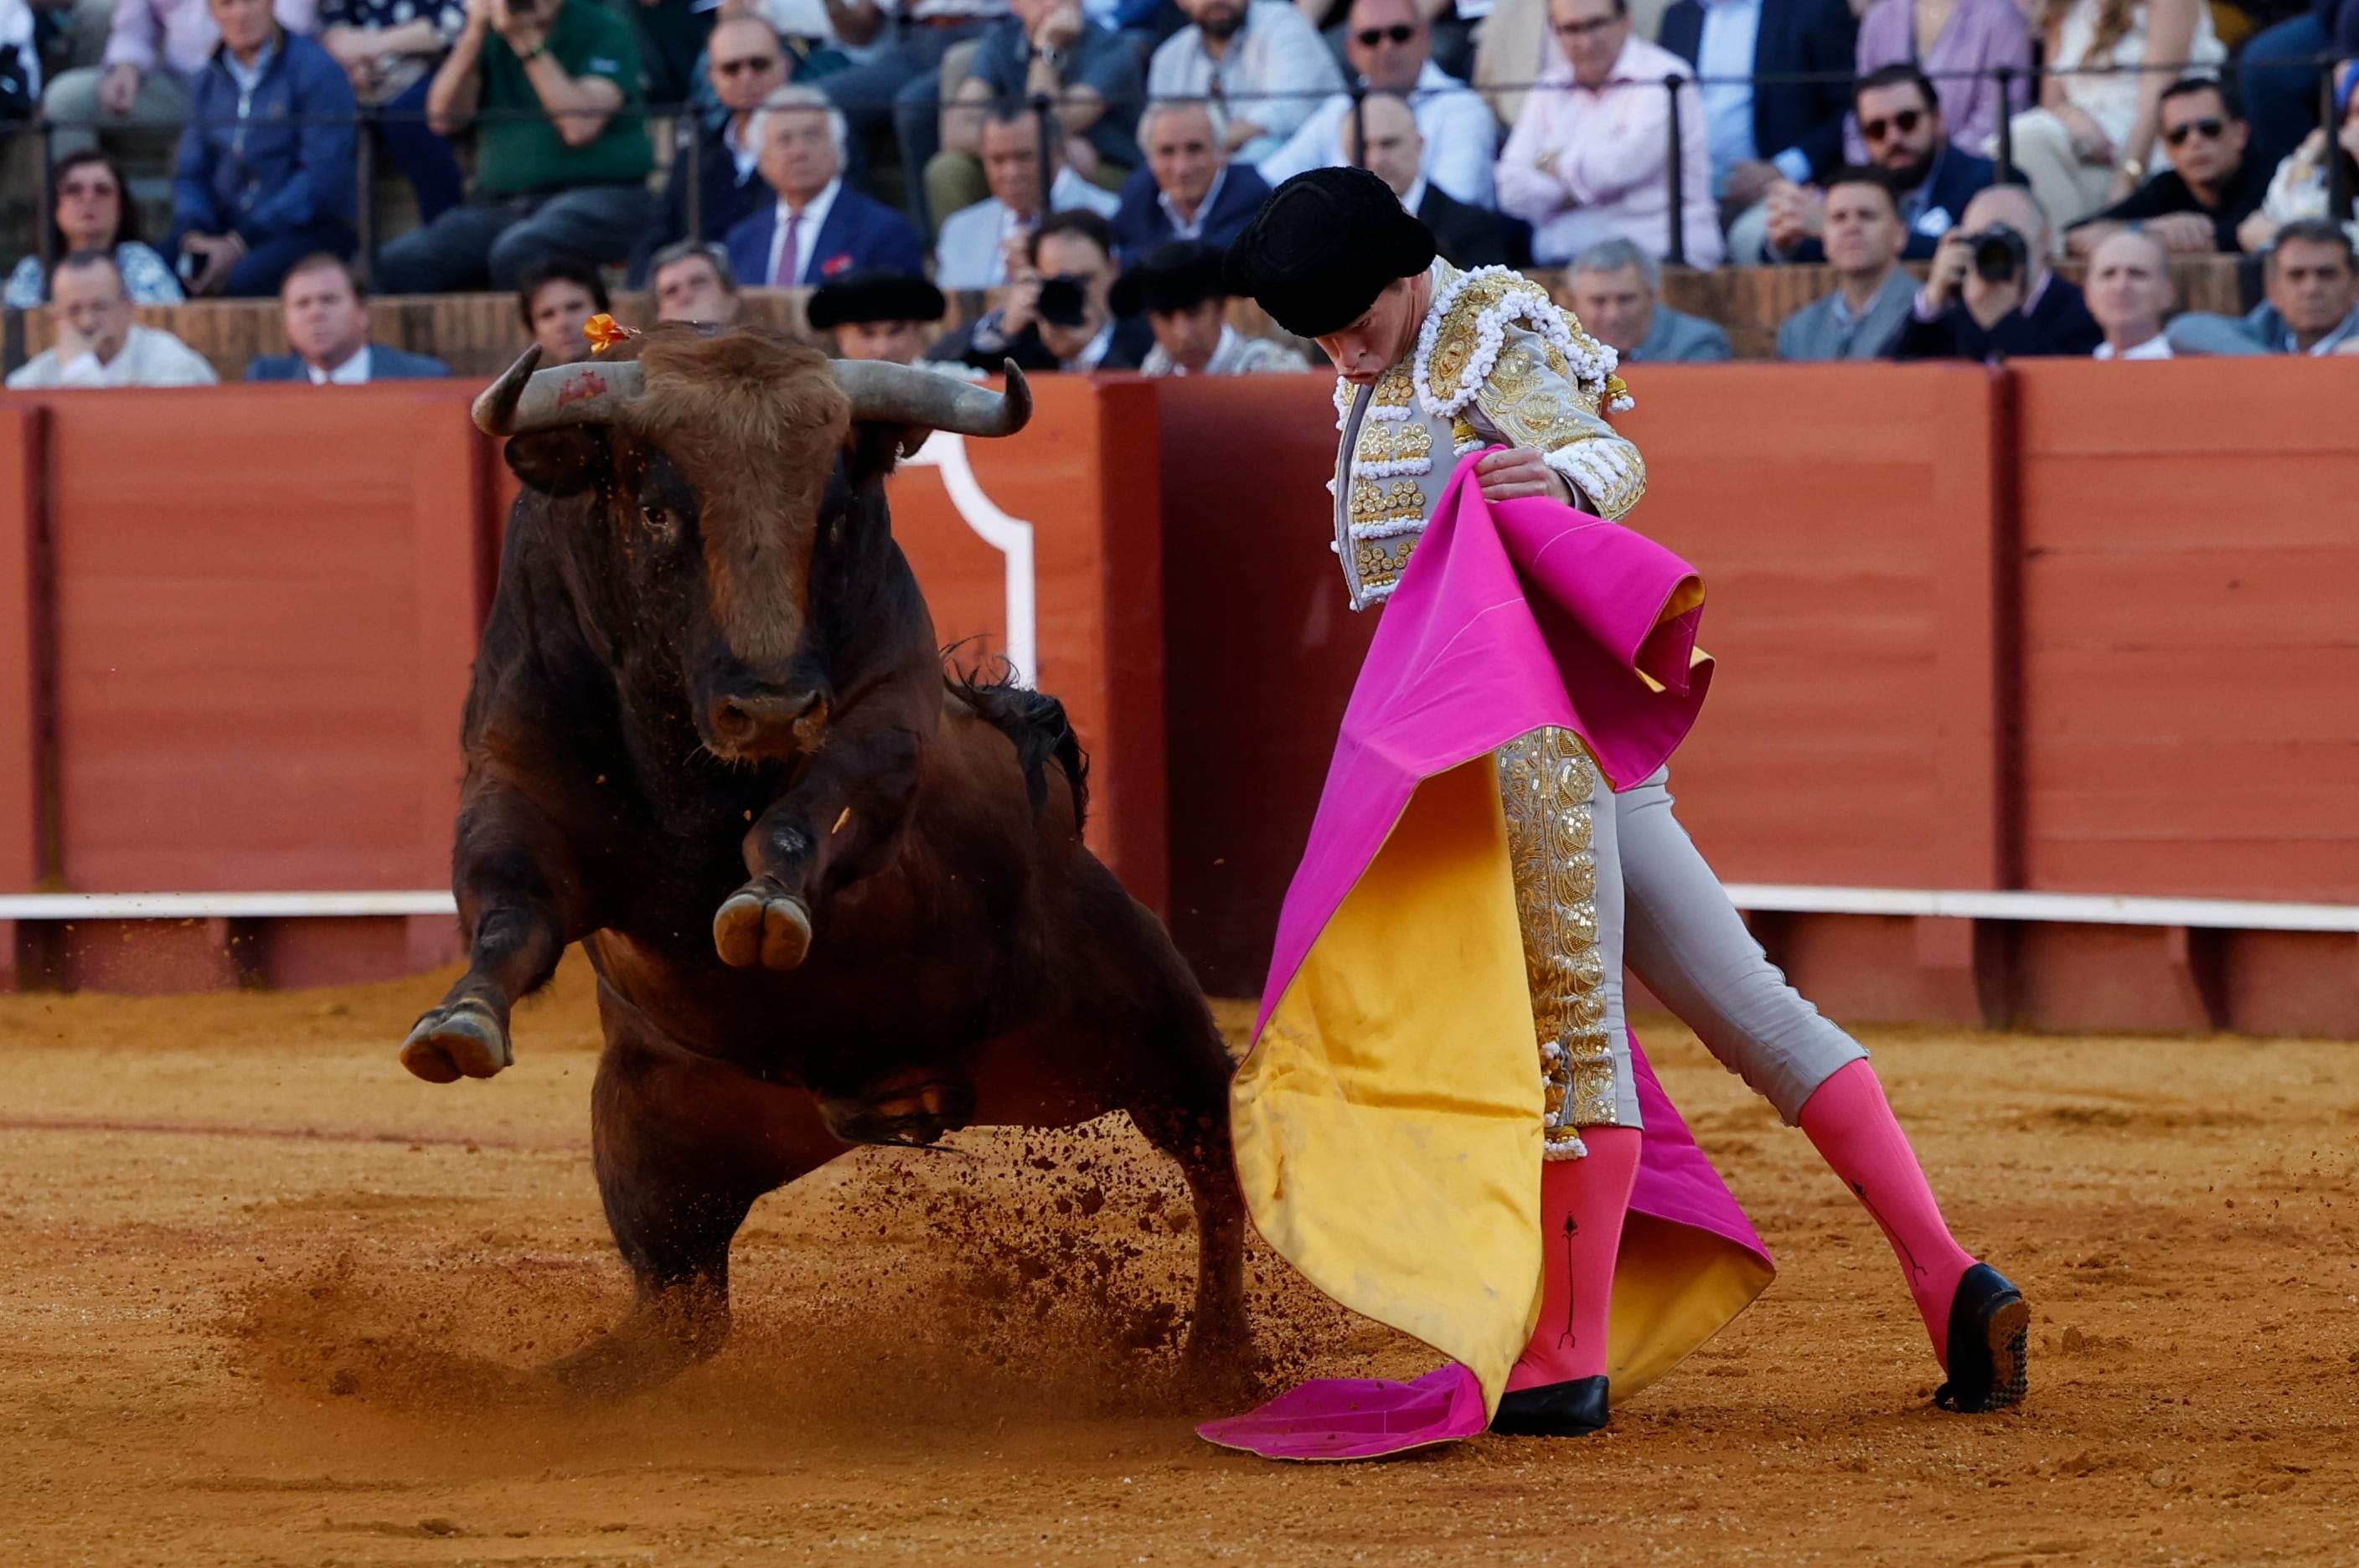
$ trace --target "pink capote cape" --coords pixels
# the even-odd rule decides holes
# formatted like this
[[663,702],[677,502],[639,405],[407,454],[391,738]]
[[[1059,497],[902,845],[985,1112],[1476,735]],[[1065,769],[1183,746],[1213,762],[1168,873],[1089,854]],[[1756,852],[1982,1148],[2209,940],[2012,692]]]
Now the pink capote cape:
[[[1709,682],[1710,662],[1693,648],[1702,589],[1686,562],[1642,536],[1546,499],[1486,503],[1472,474],[1477,453],[1462,461],[1385,612],[1346,713],[1308,847],[1285,900],[1256,1040],[1231,1096],[1240,1171],[1257,1227],[1310,1279],[1344,1304],[1425,1340],[1459,1362],[1407,1386],[1358,1378],[1311,1383],[1250,1414],[1200,1428],[1208,1440],[1288,1459],[1370,1457],[1481,1432],[1533,1326],[1540,1281],[1538,1074],[1492,752],[1543,724],[1576,730],[1617,789],[1644,779],[1665,761],[1692,724]],[[1646,1140],[1616,1276],[1612,1366],[1617,1397],[1658,1376],[1758,1295],[1775,1270],[1765,1247],[1664,1094],[1632,1040]]]

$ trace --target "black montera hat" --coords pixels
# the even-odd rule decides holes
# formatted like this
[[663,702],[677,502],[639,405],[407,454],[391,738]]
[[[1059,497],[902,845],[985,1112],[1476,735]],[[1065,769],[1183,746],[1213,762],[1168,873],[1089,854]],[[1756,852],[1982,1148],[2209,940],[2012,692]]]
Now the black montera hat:
[[806,319],[812,331],[822,331],[845,323],[940,320],[946,312],[946,299],[939,289],[924,278],[891,269],[871,268],[846,273],[825,283],[812,293],[806,307]]
[[1227,294],[1223,278],[1223,254],[1216,248],[1198,241],[1176,240],[1158,245],[1119,277],[1111,293],[1114,311],[1126,319],[1142,311],[1170,312],[1189,310]]
[[1365,169],[1346,167],[1312,169],[1290,178],[1277,188],[1228,253],[1224,274],[1231,292],[1253,297],[1288,332],[1308,339],[1340,331],[1364,314],[1390,282],[1425,271],[1437,254],[1433,237],[1381,179]]

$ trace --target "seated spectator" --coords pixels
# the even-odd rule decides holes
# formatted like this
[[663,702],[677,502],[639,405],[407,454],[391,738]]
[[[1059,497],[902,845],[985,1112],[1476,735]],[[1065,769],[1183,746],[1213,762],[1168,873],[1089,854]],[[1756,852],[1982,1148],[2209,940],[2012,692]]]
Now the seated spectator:
[[878,268],[844,274],[821,285],[810,298],[805,316],[811,330],[827,337],[837,357],[852,360],[875,360],[908,365],[919,362],[947,308],[942,292],[920,276]]
[[[111,158],[92,148],[66,155],[52,171],[54,199],[49,216],[49,254],[55,258],[82,250],[111,253],[133,303],[178,303],[184,295],[172,268],[158,252],[143,242],[137,205],[128,199],[122,169]],[[31,310],[47,301],[48,276],[37,256],[27,256],[10,272],[0,303],[10,309]]]
[[1021,103],[1001,103],[988,111],[983,132],[983,158],[992,196],[945,219],[936,248],[935,281],[945,290],[995,289],[1010,277],[1010,254],[1029,249],[1029,236],[1043,225],[1041,178],[1044,162],[1050,172],[1048,205],[1052,213],[1082,210],[1109,220],[1119,208],[1119,198],[1079,178],[1062,160],[1062,125],[1053,113],[1042,114]]
[[1201,99],[1151,103],[1139,118],[1138,136],[1146,155],[1145,165],[1125,180],[1113,221],[1121,255],[1126,259],[1139,256],[1169,239],[1192,239],[1223,248],[1236,240],[1271,191],[1254,167],[1229,163],[1217,115]]
[[[1527,95],[1495,170],[1500,209],[1534,225],[1533,259],[1552,267],[1607,238],[1629,238],[1658,259],[1669,253],[1670,208],[1666,196],[1665,143],[1671,115],[1663,81],[1690,69],[1677,55],[1635,37],[1625,0],[1549,0],[1549,25],[1559,46],[1542,72],[1539,87]],[[1698,267],[1716,266],[1725,253],[1711,187],[1705,113],[1694,87],[1679,89],[1682,180],[1679,212],[1686,260]]]
[[851,66],[817,79],[817,82],[847,117],[852,129],[864,137],[889,130],[901,151],[908,190],[914,194],[921,190],[925,152],[938,134],[940,68],[946,54],[958,44],[980,38],[991,23],[1009,14],[1006,0],[835,0],[825,12],[835,37],[861,57]]
[[1179,0],[1190,22],[1156,48],[1148,66],[1147,92],[1153,99],[1193,98],[1220,101],[1225,108],[1224,144],[1234,161],[1256,164],[1277,151],[1324,97],[1343,89],[1341,71],[1312,21],[1287,0]]
[[1843,164],[1844,124],[1852,106],[1848,83],[1856,61],[1856,21],[1847,0],[1791,0],[1780,5],[1703,4],[1701,0],[1679,0],[1664,13],[1658,37],[1663,47],[1692,66],[1699,78],[1714,192],[1731,229],[1731,252],[1741,258],[1759,254],[1760,203],[1779,178],[1798,185],[1810,182]]
[[1879,358],[1910,310],[1918,285],[1899,263],[1908,234],[1884,170],[1862,167],[1839,171],[1828,180],[1823,199],[1823,252],[1837,276],[1837,289],[1786,319],[1777,332],[1777,358],[1788,361],[1866,360]]
[[387,293],[425,293],[483,286],[512,288],[529,263],[560,250],[599,263],[623,261],[650,218],[653,201],[645,183],[653,158],[642,115],[622,112],[640,102],[637,47],[629,22],[597,0],[473,0],[465,29],[431,80],[428,124],[447,136],[477,119],[475,191],[471,200],[384,247],[376,281]]
[[257,355],[245,374],[248,382],[308,382],[313,386],[356,386],[376,381],[442,378],[451,375],[444,363],[429,356],[409,354],[370,341],[371,320],[364,291],[347,259],[322,251],[299,259],[288,271],[281,289],[282,317],[291,354]]
[[212,386],[218,379],[209,363],[169,332],[136,323],[133,305],[112,256],[103,250],[71,253],[58,264],[51,276],[53,344],[6,377],[9,390],[139,387]]
[[2099,242],[2091,256],[2084,287],[2088,308],[2105,336],[2093,353],[2098,360],[2150,360],[2172,358],[2172,351],[2162,328],[2174,297],[2165,246],[2150,234],[2122,228]]
[[349,256],[356,243],[355,99],[344,72],[318,43],[282,31],[266,0],[210,0],[210,14],[223,38],[192,91],[190,122],[182,134],[174,180],[174,251],[190,293],[245,298],[275,294],[293,262],[317,250]]
[[1144,88],[1139,55],[1129,41],[1087,16],[1076,0],[1009,0],[1012,14],[986,30],[951,103],[962,106],[942,116],[942,150],[928,150],[922,183],[927,212],[935,221],[975,203],[988,194],[980,158],[983,114],[992,103],[1049,99],[1065,130],[1064,159],[1078,175],[1113,190],[1142,161],[1135,133]]
[[[2032,50],[2024,8],[2012,0],[1954,0],[1947,10],[1914,0],[1875,0],[1861,16],[1854,59],[1855,74],[1864,82],[1892,65],[1914,66],[1920,80],[1938,83],[1937,106],[1954,143],[1967,152],[1980,154],[1994,145],[2002,118],[2029,107]],[[1872,161],[1869,148],[1854,125],[1847,129],[1847,154],[1856,161]],[[2002,103],[1995,72],[2002,67],[2015,71],[2009,102]],[[1928,25],[1936,29],[1930,39],[1924,36]]]
[[[2284,225],[2303,219],[2334,218],[2359,242],[2359,222],[2354,222],[2353,195],[2359,191],[2359,60],[2342,66],[2335,95],[2335,127],[2331,137],[2324,128],[2314,130],[2279,164],[2259,213],[2246,219],[2238,231],[2239,245],[2249,254],[2266,252]],[[2332,164],[2341,165],[2341,184],[2336,187],[2329,175]]]
[[997,371],[1009,357],[1027,371],[1137,369],[1155,341],[1144,321],[1114,321],[1109,295],[1118,273],[1110,223],[1095,212],[1071,211],[1054,213],[1027,237],[1014,258],[1001,306],[937,343],[926,354],[929,360],[962,362],[983,371]]
[[2354,265],[2353,238],[2344,228],[2321,220],[2300,220],[2282,226],[2264,260],[2265,301],[2242,319],[2191,311],[2174,318],[2167,330],[2175,355],[2320,354],[2359,352],[2359,265]]
[[[1885,173],[1898,200],[1906,240],[1904,259],[1927,260],[1973,195],[1994,182],[1995,164],[1958,147],[1947,134],[1945,116],[1931,84],[1917,67],[1903,64],[1886,67],[1861,82],[1854,95],[1857,132],[1869,151],[1869,161]],[[1817,263],[1826,259],[1821,239],[1825,198],[1817,189],[1779,180],[1765,201],[1765,259],[1780,262]]]
[[1567,279],[1574,313],[1590,334],[1615,349],[1624,364],[1717,363],[1733,359],[1733,347],[1725,331],[1716,323],[1682,313],[1659,303],[1660,268],[1654,256],[1627,238],[1600,241],[1574,259]]
[[344,68],[379,150],[412,187],[420,221],[429,223],[464,200],[464,178],[451,144],[426,123],[427,101],[435,67],[465,29],[467,7],[463,0],[319,0],[319,43]]
[[578,257],[554,252],[527,265],[518,283],[518,309],[523,324],[543,351],[542,365],[560,365],[586,360],[592,350],[582,328],[592,315],[611,313],[610,302],[598,269]]
[[657,253],[650,264],[650,290],[655,300],[657,321],[729,326],[740,322],[743,313],[743,298],[735,271],[723,247],[692,240],[682,240]]
[[[175,138],[188,115],[194,82],[203,72],[221,37],[204,0],[114,0],[101,65],[62,71],[50,82],[42,97],[42,115],[50,127],[51,157],[96,148],[101,135],[140,127]],[[281,25],[289,34],[309,35],[315,26],[315,0],[280,0],[276,12]]]
[[919,271],[922,255],[916,232],[901,214],[846,185],[842,175],[848,132],[843,114],[814,86],[792,85],[775,90],[751,122],[762,180],[776,200],[755,208],[728,233],[724,248],[739,277],[758,287],[788,288],[817,284],[832,276],[871,266]]
[[2159,105],[2159,136],[2172,165],[2109,208],[2069,229],[2066,246],[2072,255],[2089,256],[2101,240],[2134,223],[2172,251],[2186,253],[2237,252],[2240,226],[2262,207],[2274,170],[2249,148],[2249,129],[2225,85],[2211,78],[2184,78],[2166,88]]
[[2104,337],[2078,289],[2049,269],[2051,238],[2048,219],[2027,187],[2001,184],[1981,192],[1969,204],[1959,224],[1941,239],[1928,277],[1887,353],[1899,360],[1950,358],[1980,361],[2008,357],[2090,355]]
[[[1487,104],[1462,82],[1444,73],[1431,60],[1434,31],[1415,0],[1353,0],[1349,16],[1345,52],[1366,91],[1397,95],[1411,106],[1425,151],[1422,176],[1461,203],[1487,210],[1495,204],[1494,171],[1500,127]],[[1272,188],[1298,172],[1347,163],[1345,142],[1353,101],[1348,93],[1336,93],[1317,107],[1281,147],[1259,163],[1259,173]]]
[[[635,286],[644,286],[655,254],[683,239],[725,238],[738,223],[774,201],[774,193],[759,176],[760,147],[753,135],[753,123],[764,101],[787,83],[788,56],[777,34],[758,16],[725,16],[715,23],[707,43],[706,78],[724,113],[719,115],[682,114],[678,123],[675,146],[658,216],[635,244],[628,275]],[[690,234],[690,188],[699,198],[701,234]]]
[[1364,130],[1364,148],[1348,125],[1344,133],[1353,148],[1353,162],[1376,174],[1429,229],[1443,259],[1461,268],[1508,264],[1507,225],[1495,212],[1458,201],[1420,173],[1424,159],[1418,124],[1407,102],[1390,94],[1370,94],[1362,105],[1361,123]]
[[2226,56],[2205,0],[2056,0],[2048,6],[2040,104],[2017,116],[2011,126],[2012,158],[2045,212],[2063,230],[2133,192],[2144,179],[2155,153],[2160,93],[2175,74],[2215,70]]
[[1145,313],[1156,341],[1139,367],[1147,376],[1224,376],[1308,371],[1308,362],[1293,350],[1268,339],[1244,337],[1227,320],[1228,297],[1223,277],[1223,252],[1201,242],[1179,239],[1159,246],[1117,278],[1111,296],[1115,313],[1127,320]]

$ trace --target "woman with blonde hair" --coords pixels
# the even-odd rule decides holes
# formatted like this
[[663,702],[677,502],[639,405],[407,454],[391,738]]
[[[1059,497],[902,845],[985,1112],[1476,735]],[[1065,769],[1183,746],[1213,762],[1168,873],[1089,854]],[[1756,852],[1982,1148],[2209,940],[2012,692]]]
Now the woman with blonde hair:
[[2050,0],[2041,24],[2048,64],[2039,105],[2012,118],[2013,159],[2061,235],[2071,225],[2121,199],[2147,179],[2155,145],[2162,90],[2183,75],[2212,73],[2226,57],[2204,0]]

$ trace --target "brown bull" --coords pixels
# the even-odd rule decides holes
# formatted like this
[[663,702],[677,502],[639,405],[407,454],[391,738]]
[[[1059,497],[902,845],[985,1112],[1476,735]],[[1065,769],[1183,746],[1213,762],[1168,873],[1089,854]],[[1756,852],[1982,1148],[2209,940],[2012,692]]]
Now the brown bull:
[[531,351],[475,408],[523,482],[462,726],[466,772],[453,874],[472,966],[404,1044],[404,1064],[430,1082],[492,1075],[508,1063],[511,1006],[549,979],[566,943],[582,941],[595,968],[606,1043],[592,1096],[593,1163],[612,1231],[635,1279],[636,1306],[619,1331],[556,1367],[575,1385],[626,1388],[713,1353],[726,1334],[728,1247],[754,1200],[862,1142],[922,1144],[972,1122],[1058,1127],[1120,1109],[1182,1167],[1195,1201],[1201,1251],[1188,1356],[1201,1371],[1234,1373],[1247,1346],[1241,1279],[1243,1218],[1226,1131],[1227,1059],[1201,995],[1161,927],[1083,845],[1084,766],[1058,702],[1011,684],[946,683],[929,615],[891,529],[882,482],[897,451],[926,429],[1004,436],[1029,417],[1029,393],[1012,367],[1005,397],[897,365],[839,365],[768,333],[658,330],[582,365],[537,371]]

